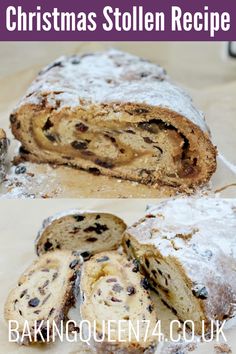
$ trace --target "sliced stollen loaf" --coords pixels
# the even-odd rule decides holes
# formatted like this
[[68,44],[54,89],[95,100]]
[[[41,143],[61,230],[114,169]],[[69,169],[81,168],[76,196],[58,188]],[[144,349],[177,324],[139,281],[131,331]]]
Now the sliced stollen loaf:
[[92,255],[99,252],[116,249],[121,245],[122,235],[126,228],[126,224],[118,217],[112,214],[100,212],[75,210],[69,210],[55,215],[45,220],[36,240],[36,251],[38,255],[57,249],[65,249],[73,251],[77,251],[82,255],[84,259],[88,259]]
[[231,199],[203,198],[198,199],[186,198],[180,198],[163,202],[149,210],[146,216],[128,229],[124,236],[123,244],[127,254],[138,260],[152,285],[158,292],[163,300],[175,313],[182,321],[189,320],[194,321],[196,331],[200,333],[203,319],[206,331],[214,321],[227,319],[234,315],[236,302],[236,200]]
[[[150,297],[147,280],[141,276],[133,262],[127,260],[126,256],[122,255],[115,251],[99,253],[94,256],[88,261],[84,263],[81,274],[80,283],[81,305],[80,307],[82,319],[89,321],[96,332],[96,338],[102,342],[91,341],[91,345],[95,348],[97,353],[152,353],[155,347],[156,342],[152,335],[157,319],[157,314]],[[140,330],[139,341],[128,327],[131,322],[137,333],[137,325]],[[110,341],[108,331],[108,321],[115,321],[110,327],[115,331],[110,333]],[[119,321],[123,321],[121,324],[122,332],[119,338],[118,333],[118,325]],[[149,326],[148,334],[145,338],[145,331],[147,327],[144,321],[149,321]]]
[[[61,322],[65,317],[69,309],[74,303],[74,292],[75,282],[77,278],[80,267],[83,261],[82,257],[73,255],[68,251],[55,251],[44,255],[39,258],[27,269],[19,279],[17,287],[11,291],[5,304],[4,313],[6,321],[14,320],[18,322],[18,330],[20,334],[19,343],[27,345],[33,342],[47,342],[51,340],[52,334],[52,328],[54,324],[60,328]],[[27,320],[30,329],[31,337],[21,336],[24,331],[24,325]],[[35,337],[35,332],[37,326],[41,326],[41,331],[43,338],[39,335]]]
[[6,160],[7,150],[8,152],[9,141],[6,136],[6,134],[4,130],[0,128],[0,183],[1,183],[5,176],[6,172],[5,164]]
[[202,113],[195,108],[190,97],[181,89],[171,83],[163,68],[137,57],[117,50],[109,50],[105,52],[69,57],[62,57],[42,70],[10,117],[12,132],[22,144],[21,154],[24,158],[32,161],[64,164],[86,170],[96,174],[101,174],[130,180],[157,187],[161,185],[172,186],[178,191],[185,191],[208,182],[216,167],[216,150],[211,142],[208,129]]

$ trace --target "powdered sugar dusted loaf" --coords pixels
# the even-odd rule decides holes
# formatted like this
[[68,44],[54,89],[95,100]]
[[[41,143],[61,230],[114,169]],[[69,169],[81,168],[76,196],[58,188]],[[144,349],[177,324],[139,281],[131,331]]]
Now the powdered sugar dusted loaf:
[[129,54],[114,50],[110,50],[106,52],[61,58],[41,71],[10,118],[14,135],[22,142],[24,157],[32,160],[65,164],[84,169],[97,174],[102,174],[136,181],[147,184],[158,185],[162,184],[185,189],[207,182],[216,167],[215,156],[216,152],[209,138],[208,129],[202,114],[194,106],[190,97],[181,89],[172,84],[161,67]]
[[140,261],[145,271],[149,276],[154,287],[160,294],[165,303],[172,308],[181,320],[194,320],[197,331],[201,331],[201,321],[205,320],[205,327],[209,327],[211,321],[227,319],[234,315],[236,302],[236,200],[202,198],[198,199],[188,198],[180,198],[166,201],[150,208],[145,217],[127,230],[124,240],[124,247],[128,253]]

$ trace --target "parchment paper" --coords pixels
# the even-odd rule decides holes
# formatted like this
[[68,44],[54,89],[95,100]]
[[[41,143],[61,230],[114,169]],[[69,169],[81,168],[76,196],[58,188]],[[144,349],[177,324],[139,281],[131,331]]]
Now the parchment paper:
[[[10,138],[12,138],[9,128],[9,114],[37,73],[42,67],[61,55],[103,50],[108,47],[116,47],[144,57],[160,64],[166,68],[172,80],[187,88],[192,95],[196,103],[205,113],[207,122],[211,129],[213,142],[218,146],[219,154],[217,171],[208,187],[212,193],[227,185],[236,184],[236,121],[235,117],[236,107],[236,60],[229,61],[224,54],[224,43],[132,43],[43,43],[39,42],[27,43],[17,42],[13,43],[0,43],[0,126],[6,129]],[[151,198],[167,196],[172,194],[173,190],[166,188],[155,189],[139,184],[101,176],[94,176],[85,172],[66,167],[55,167],[26,163],[27,173],[22,175],[15,175],[15,169],[9,162],[7,180],[0,189],[2,198],[55,197],[74,198],[83,197],[112,198],[119,197],[130,198],[134,197]],[[236,196],[236,186],[231,186],[222,192],[223,196],[231,197]],[[12,139],[9,158],[10,161],[17,153],[18,143]]]
[[[14,354],[18,353],[31,354],[72,354],[91,352],[87,345],[80,343],[57,342],[49,345],[34,346],[26,347],[8,342],[8,335],[7,326],[3,318],[3,308],[8,292],[15,286],[18,279],[21,274],[31,263],[36,257],[34,249],[34,241],[43,219],[57,212],[73,208],[91,209],[99,211],[107,211],[112,212],[123,218],[129,226],[131,224],[144,214],[147,203],[153,203],[153,200],[137,199],[122,200],[120,199],[83,199],[79,200],[57,199],[46,200],[38,199],[36,200],[7,200],[0,202],[0,242],[1,246],[0,269],[0,339],[0,353],[5,353]],[[161,303],[156,294],[153,294],[153,298],[158,306],[159,317],[163,324],[164,330],[169,327],[168,322],[176,317]],[[227,341],[231,348],[234,354],[236,351],[236,323],[229,329],[225,330]],[[213,343],[206,344],[198,344],[196,349],[193,353],[205,354],[215,353]],[[160,347],[157,353],[167,354],[166,350]]]

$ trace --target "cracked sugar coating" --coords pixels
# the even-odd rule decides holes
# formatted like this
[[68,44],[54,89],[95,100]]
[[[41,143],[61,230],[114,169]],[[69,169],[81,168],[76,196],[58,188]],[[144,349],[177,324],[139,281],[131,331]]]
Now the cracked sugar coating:
[[[178,198],[162,202],[155,206],[150,207],[147,211],[147,216],[138,222],[127,230],[127,238],[130,234],[129,242],[131,243],[137,241],[139,245],[139,249],[136,254],[147,253],[153,251],[159,254],[159,259],[170,260],[179,270],[185,274],[186,278],[193,295],[199,299],[206,320],[221,320],[229,318],[235,314],[236,302],[236,200],[232,199],[194,198]],[[175,304],[171,304],[175,309]]]

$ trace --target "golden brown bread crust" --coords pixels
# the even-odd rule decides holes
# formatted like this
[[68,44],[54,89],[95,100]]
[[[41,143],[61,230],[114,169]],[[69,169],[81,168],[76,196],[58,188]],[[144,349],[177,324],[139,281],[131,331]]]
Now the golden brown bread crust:
[[[207,183],[216,168],[216,150],[210,140],[207,126],[200,112],[193,106],[190,98],[181,90],[169,82],[160,67],[124,53],[113,51],[97,53],[93,56],[65,58],[43,71],[29,89],[27,94],[10,118],[13,132],[16,138],[22,142],[24,157],[32,161],[65,164],[93,172],[130,180],[155,186],[166,185],[174,187],[177,191],[186,190]],[[84,73],[86,66],[91,65],[91,61],[99,69]],[[145,77],[142,71],[149,72]],[[80,63],[73,65],[75,59]]]

